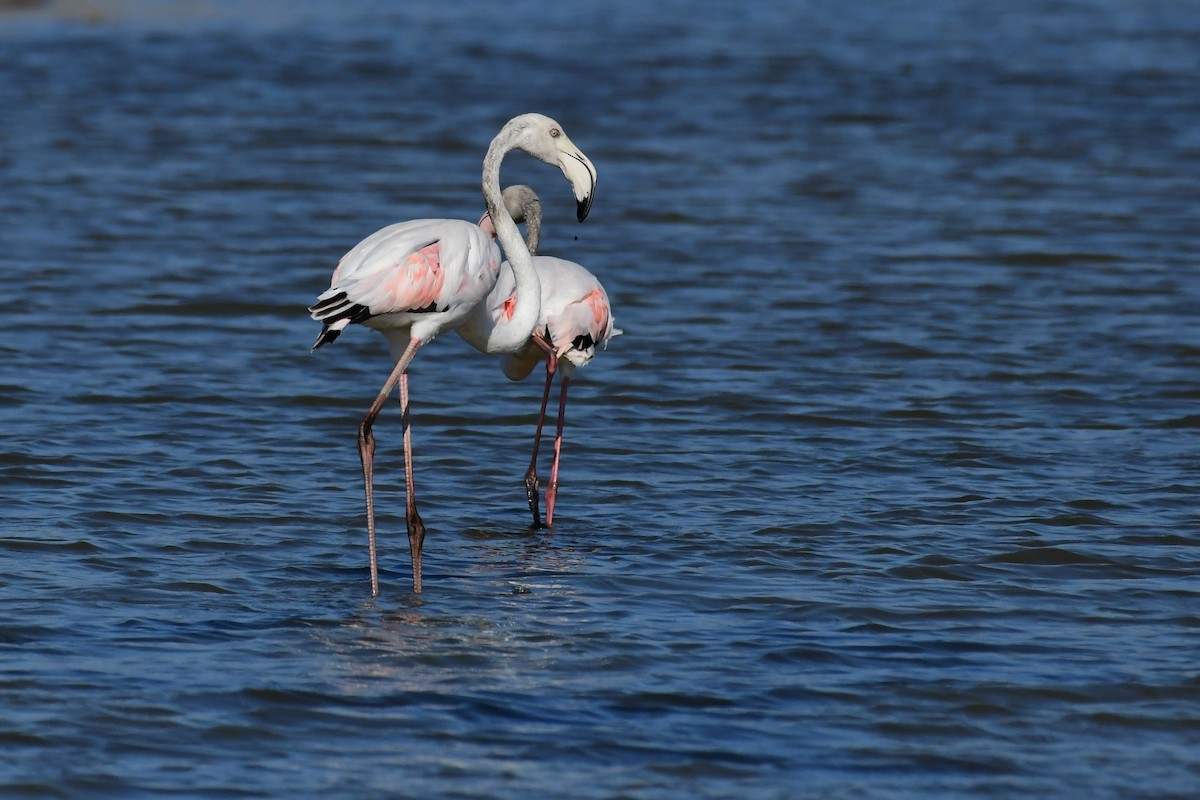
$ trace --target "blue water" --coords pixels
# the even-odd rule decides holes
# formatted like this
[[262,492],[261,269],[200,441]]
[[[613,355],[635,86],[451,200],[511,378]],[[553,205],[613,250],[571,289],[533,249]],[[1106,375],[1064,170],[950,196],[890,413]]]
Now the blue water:
[[[0,13],[0,488],[0,796],[16,798],[496,798],[1190,798],[1200,795],[1200,272],[1200,18],[1191,2],[754,3],[446,4],[420,9],[366,1],[257,3],[49,3]],[[479,217],[479,160],[506,118],[532,109],[555,116],[599,168],[598,195],[584,225],[558,172],[514,155],[504,180],[534,184],[547,212],[542,251],[584,263],[605,281],[622,334],[573,383],[554,532],[529,532],[522,486],[541,380],[516,384],[451,334],[418,355],[412,379],[416,482],[427,527],[424,594],[409,591],[398,409],[387,407],[377,428],[383,595],[370,600],[355,426],[390,370],[383,338],[359,328],[312,356],[317,327],[305,313],[343,252],[378,227],[415,216]]]

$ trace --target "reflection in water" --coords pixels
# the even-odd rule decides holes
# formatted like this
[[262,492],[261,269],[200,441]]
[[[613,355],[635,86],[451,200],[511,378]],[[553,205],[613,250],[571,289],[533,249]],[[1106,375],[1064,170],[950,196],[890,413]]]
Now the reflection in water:
[[[579,612],[580,597],[572,577],[582,574],[594,545],[571,547],[556,543],[554,534],[472,528],[464,532],[452,554],[453,564],[464,572],[437,575],[438,596],[459,593],[458,583],[470,588],[466,595],[490,598],[487,612],[460,616],[445,615],[443,603],[408,593],[401,597],[402,608],[369,601],[363,604],[362,612],[346,620],[344,627],[320,631],[318,642],[341,656],[331,663],[331,678],[348,694],[377,690],[376,681],[385,680],[392,692],[436,691],[443,681],[441,670],[471,669],[481,678],[493,670],[507,676],[509,681],[531,669],[531,691],[548,679],[531,647],[545,660],[569,645],[575,633],[571,620]],[[538,607],[536,632],[517,630],[532,606]]]

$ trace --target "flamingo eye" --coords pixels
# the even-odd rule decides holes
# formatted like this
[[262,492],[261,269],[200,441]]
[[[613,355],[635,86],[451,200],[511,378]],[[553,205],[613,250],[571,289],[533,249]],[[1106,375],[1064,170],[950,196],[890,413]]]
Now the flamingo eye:
[[558,138],[561,134],[561,131],[557,128],[551,128],[549,132],[550,136],[554,138]]

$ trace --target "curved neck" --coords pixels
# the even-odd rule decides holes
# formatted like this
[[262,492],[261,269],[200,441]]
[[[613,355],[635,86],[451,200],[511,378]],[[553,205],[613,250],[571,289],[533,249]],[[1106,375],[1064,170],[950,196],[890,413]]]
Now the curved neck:
[[483,194],[497,235],[514,275],[518,300],[513,315],[506,320],[497,321],[488,338],[487,352],[516,351],[527,342],[541,314],[541,284],[533,266],[530,250],[522,238],[518,227],[503,201],[499,175],[501,162],[506,154],[517,147],[515,140],[516,129],[506,125],[492,142],[484,159],[482,181]]

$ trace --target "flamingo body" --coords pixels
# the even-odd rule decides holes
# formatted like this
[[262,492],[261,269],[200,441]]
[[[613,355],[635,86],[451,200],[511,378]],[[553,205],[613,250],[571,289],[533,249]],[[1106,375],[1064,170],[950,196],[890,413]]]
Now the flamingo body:
[[311,310],[313,318],[324,323],[313,350],[336,339],[347,325],[358,322],[385,333],[395,350],[414,338],[426,343],[441,331],[458,323],[476,305],[487,296],[496,283],[500,268],[500,248],[480,227],[461,219],[422,219],[390,225],[369,236],[342,257],[331,278],[330,288],[320,295]]
[[[520,282],[507,261],[502,264],[496,284],[485,300],[471,311],[456,329],[466,341],[481,352],[501,355],[501,368],[508,379],[518,381],[528,376],[540,361],[545,363],[546,376],[530,464],[524,479],[527,499],[535,528],[543,527],[539,509],[537,459],[550,390],[556,371],[562,373],[558,414],[550,483],[546,490],[546,527],[551,527],[556,499],[568,385],[576,368],[591,362],[598,346],[606,346],[611,337],[622,333],[614,327],[609,298],[601,282],[589,271],[577,263],[558,258],[534,255],[529,259],[540,284],[539,298],[522,297]],[[506,188],[502,196],[507,216],[514,221],[527,223],[525,250],[532,255],[538,248],[541,226],[540,200],[529,186],[517,185]],[[515,346],[498,346],[493,332],[532,303],[540,311],[530,336]],[[490,211],[482,217],[478,226],[489,235],[494,231]]]
[[[605,347],[612,336],[620,333],[614,326],[610,303],[605,289],[591,272],[577,263],[550,256],[533,256],[533,264],[541,280],[542,292],[542,313],[534,329],[553,349],[563,376],[570,377],[576,367],[584,366],[593,359],[598,346]],[[501,355],[501,368],[509,380],[520,381],[548,357],[532,338],[518,351]],[[517,301],[517,291],[511,271],[502,267],[497,282],[484,304],[492,317],[501,318],[510,315]]]

